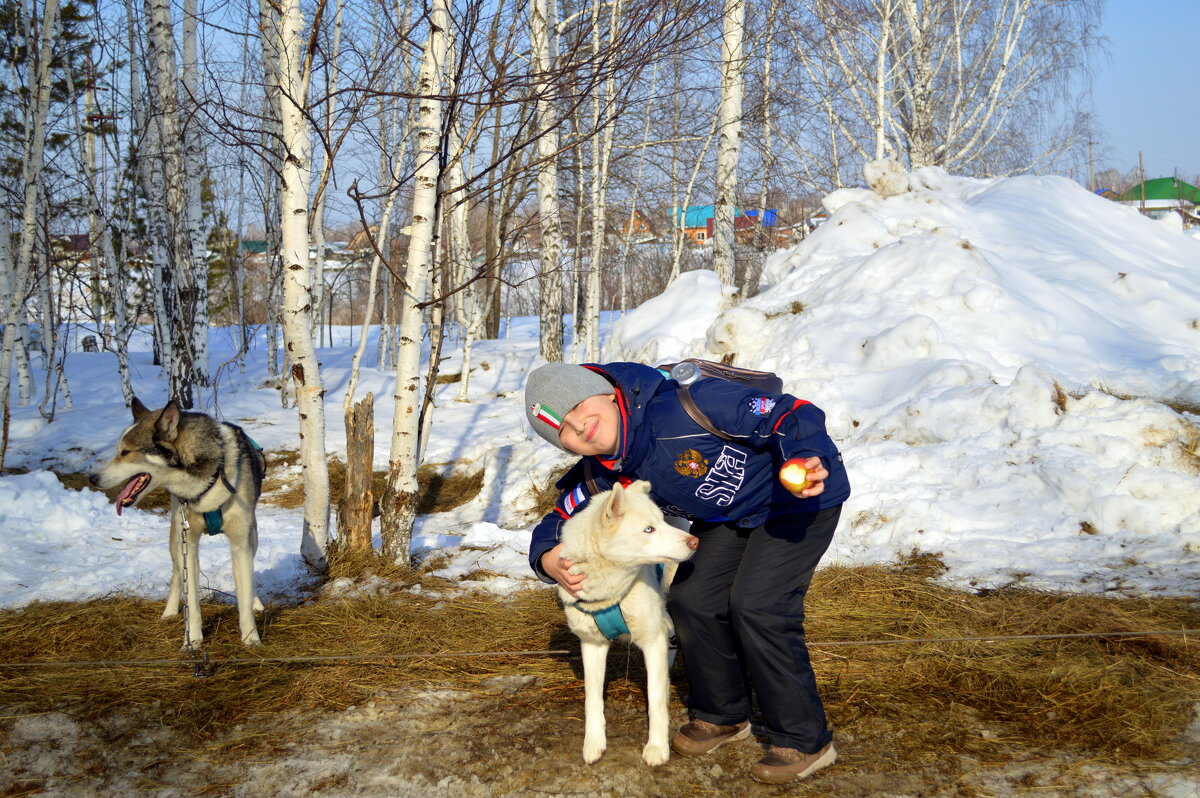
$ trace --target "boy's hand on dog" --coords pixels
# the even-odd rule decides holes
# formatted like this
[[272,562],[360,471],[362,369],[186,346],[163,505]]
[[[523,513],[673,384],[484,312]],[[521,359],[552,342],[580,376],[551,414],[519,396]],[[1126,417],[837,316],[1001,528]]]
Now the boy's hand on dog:
[[580,593],[585,575],[579,571],[578,564],[562,557],[562,543],[541,555],[540,562],[543,571],[577,599],[581,598]]
[[806,472],[805,477],[808,486],[801,491],[792,490],[786,482],[781,481],[784,486],[797,497],[804,498],[810,498],[821,494],[825,488],[825,480],[829,477],[829,473],[821,462],[820,458],[815,456],[805,459],[802,464]]

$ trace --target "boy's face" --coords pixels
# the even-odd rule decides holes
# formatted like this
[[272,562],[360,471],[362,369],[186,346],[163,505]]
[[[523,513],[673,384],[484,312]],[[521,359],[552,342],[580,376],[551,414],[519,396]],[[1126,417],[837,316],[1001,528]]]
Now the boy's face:
[[619,441],[620,414],[616,402],[615,394],[598,394],[582,401],[566,414],[559,432],[560,441],[569,451],[582,456],[596,455],[607,456],[615,455]]

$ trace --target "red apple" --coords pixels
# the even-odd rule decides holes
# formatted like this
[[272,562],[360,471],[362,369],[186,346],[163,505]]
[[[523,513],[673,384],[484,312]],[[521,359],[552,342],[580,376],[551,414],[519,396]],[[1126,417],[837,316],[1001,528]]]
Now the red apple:
[[810,487],[810,483],[807,479],[807,471],[804,465],[804,459],[794,458],[785,462],[780,468],[779,477],[782,484],[791,492],[798,493]]

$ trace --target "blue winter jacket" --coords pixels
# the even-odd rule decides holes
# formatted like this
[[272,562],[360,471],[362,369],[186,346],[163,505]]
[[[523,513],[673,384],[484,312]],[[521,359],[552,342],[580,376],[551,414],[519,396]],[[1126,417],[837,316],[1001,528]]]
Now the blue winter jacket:
[[[689,385],[691,397],[716,428],[738,442],[730,442],[706,431],[686,413],[677,396],[678,384],[653,367],[633,362],[586,366],[614,383],[621,423],[619,448],[616,458],[584,457],[556,485],[562,492],[554,509],[533,529],[529,563],[543,581],[553,581],[540,569],[540,556],[559,543],[562,524],[587,503],[592,494],[639,479],[651,482],[651,496],[665,513],[694,521],[726,521],[743,528],[755,528],[769,519],[817,511],[845,503],[851,491],[840,453],[826,432],[824,413],[816,406],[787,394],[771,394],[722,379],[704,378]],[[823,493],[808,499],[797,498],[779,483],[778,472],[784,460],[818,456],[829,473]]]

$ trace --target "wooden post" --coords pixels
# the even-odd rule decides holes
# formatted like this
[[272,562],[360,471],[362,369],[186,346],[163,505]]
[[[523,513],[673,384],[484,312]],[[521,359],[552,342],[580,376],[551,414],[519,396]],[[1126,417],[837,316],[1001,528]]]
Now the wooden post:
[[1145,186],[1145,175],[1143,153],[1139,150],[1139,165],[1140,187],[1140,213],[1145,214],[1146,207]]
[[338,511],[338,536],[348,551],[370,550],[372,546],[371,524],[374,499],[371,485],[373,470],[374,432],[373,408],[373,393],[369,393],[345,413],[346,445],[346,466],[345,483]]

